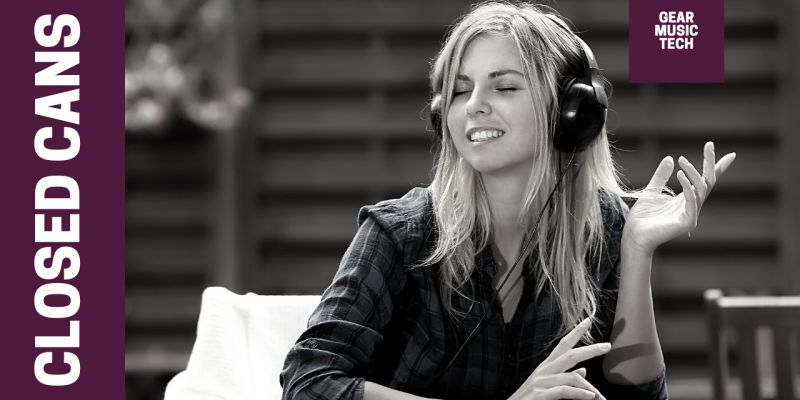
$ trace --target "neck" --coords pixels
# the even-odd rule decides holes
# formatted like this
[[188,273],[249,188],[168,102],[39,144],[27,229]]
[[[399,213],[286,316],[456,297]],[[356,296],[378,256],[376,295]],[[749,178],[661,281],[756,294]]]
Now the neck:
[[491,175],[483,173],[482,177],[492,215],[493,231],[492,229],[493,240],[497,246],[506,250],[512,250],[516,253],[520,251],[525,231],[518,221],[525,193],[527,182],[527,176]]

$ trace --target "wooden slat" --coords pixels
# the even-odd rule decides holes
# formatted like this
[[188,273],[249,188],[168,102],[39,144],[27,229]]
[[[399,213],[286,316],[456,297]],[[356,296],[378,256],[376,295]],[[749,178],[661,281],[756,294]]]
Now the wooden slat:
[[750,400],[757,400],[761,398],[758,384],[757,357],[755,342],[755,331],[753,326],[742,326],[736,329],[737,337],[738,361],[739,374],[742,382],[744,398]]
[[656,317],[657,330],[662,349],[665,353],[694,354],[702,353],[707,345],[706,320],[701,308],[694,310],[689,310],[678,313],[674,312],[657,312]]
[[389,190],[408,189],[429,182],[428,174],[432,166],[432,157],[426,146],[417,145],[400,147],[387,146],[384,151],[353,146],[339,145],[309,148],[303,151],[292,151],[286,148],[271,149],[264,155],[262,169],[264,190]]
[[338,244],[352,240],[357,230],[356,219],[358,211],[363,204],[353,203],[324,202],[321,197],[319,202],[311,203],[307,202],[303,203],[294,202],[290,203],[273,203],[262,209],[255,225],[256,235],[264,240],[271,241],[304,242],[323,244],[332,242]]
[[130,191],[126,192],[125,214],[127,227],[167,228],[196,227],[203,227],[207,225],[209,214],[208,194],[204,192],[176,192],[140,191]]
[[640,95],[630,93],[613,95],[610,106],[619,116],[620,121],[617,131],[622,135],[635,132],[644,136],[695,136],[727,138],[750,135],[754,132],[771,132],[775,130],[775,100],[773,91],[764,89],[754,90],[750,89],[740,90],[735,87],[710,87],[706,85],[702,87],[688,86],[662,89],[653,100],[649,101],[644,92]]
[[[774,227],[778,217],[773,203],[768,201],[755,202],[747,204],[720,201],[719,204],[708,204],[702,211],[701,221],[690,237],[677,238],[671,245],[682,246],[717,245],[746,247],[773,245],[777,238]],[[354,221],[354,207],[342,208],[337,207],[305,208],[287,205],[276,208],[261,215],[257,224],[260,234],[267,238],[301,242],[330,243],[349,243],[356,229]],[[378,176],[372,176],[365,179],[363,174],[352,177],[344,177],[335,172],[325,175],[324,163],[305,176],[315,176],[311,178],[297,177],[306,183],[302,186],[287,177],[285,180],[269,182],[272,188],[280,189],[309,187],[313,185],[324,188],[356,187],[366,191],[376,182],[380,182],[382,178]],[[279,165],[282,170],[289,169],[287,165]],[[756,281],[763,283],[769,282],[768,278]]]
[[709,363],[711,371],[713,394],[713,400],[726,400],[727,396],[728,364],[726,336],[723,331],[723,327],[717,302],[723,295],[722,291],[718,289],[709,289],[704,292],[704,305],[707,322],[707,331]]
[[667,296],[672,297],[676,296],[698,298],[704,290],[710,287],[725,289],[731,288],[748,290],[767,289],[777,290],[781,283],[777,275],[778,267],[776,257],[762,256],[732,255],[716,253],[707,257],[690,256],[680,257],[659,257],[658,251],[654,260],[651,281],[654,297]]
[[[368,31],[381,32],[441,32],[463,13],[472,1],[448,1],[426,2],[421,1],[399,2],[368,2],[350,1],[331,3],[317,0],[300,2],[277,1],[265,3],[261,8],[257,20],[265,32],[272,35],[284,35],[329,32],[347,33]],[[587,2],[576,0],[562,0],[552,5],[582,30],[593,29],[605,29],[628,30],[628,2],[623,0],[606,0]],[[731,26],[747,26],[772,24],[774,20],[775,1],[756,2],[740,0],[728,0],[726,5],[725,22]]]
[[425,47],[417,49],[403,49],[390,52],[384,56],[375,54],[365,45],[363,49],[317,48],[296,48],[268,52],[261,68],[263,80],[261,84],[266,92],[278,88],[298,88],[309,87],[317,89],[327,87],[342,87],[387,86],[401,87],[408,85],[426,87],[428,72],[430,68],[428,60],[433,57],[438,49]]
[[125,373],[175,373],[185,370],[188,363],[189,358],[196,336],[194,331],[182,334],[167,333],[153,334],[137,334],[127,335],[125,341]]
[[126,238],[126,276],[135,277],[185,278],[202,276],[208,269],[210,265],[210,256],[209,239],[201,237],[152,235],[143,237],[134,236]]
[[408,137],[415,134],[425,141],[430,135],[426,130],[427,121],[422,119],[428,117],[427,112],[423,112],[428,98],[423,90],[418,98],[391,101],[385,112],[372,109],[368,98],[338,97],[330,97],[319,99],[303,99],[289,98],[266,102],[261,106],[254,119],[255,129],[259,131],[261,137],[267,139],[292,139],[296,140],[369,138],[390,137]]
[[289,253],[267,254],[258,267],[251,279],[259,294],[310,294],[317,295],[330,285],[337,270],[344,251],[344,247],[341,252],[321,255],[313,254],[293,254]]
[[211,171],[211,156],[210,147],[203,144],[186,144],[166,146],[151,145],[132,143],[126,143],[126,178],[152,176],[162,178],[166,176],[178,176],[190,174],[194,175],[207,173]]
[[[727,143],[709,135],[702,139],[714,141],[718,159],[730,152],[737,152],[736,160],[718,183],[717,190],[734,191],[770,191],[776,188],[778,167],[776,157],[778,149],[769,143],[739,141]],[[682,154],[702,173],[702,152],[704,144],[701,140],[696,142],[668,142],[654,149],[642,148],[641,144],[633,143],[628,147],[623,143],[617,144],[622,150],[613,155],[622,168],[621,172],[630,188],[640,188],[646,186],[664,156],[672,156],[675,163]],[[681,187],[676,177],[677,166],[667,185],[680,193]],[[708,204],[716,203],[716,196],[712,195]],[[617,137],[629,136],[621,133]]]
[[775,369],[777,384],[777,398],[782,399],[790,399],[794,398],[794,369],[797,369],[800,365],[793,367],[792,357],[796,360],[800,360],[800,352],[792,345],[795,340],[794,334],[798,330],[785,327],[778,327],[774,329],[775,347]]
[[202,292],[204,288],[200,286],[183,287],[179,286],[160,286],[154,287],[127,288],[125,293],[126,309],[126,326],[131,327],[189,327],[196,326],[200,310]]
[[[736,38],[725,41],[725,69],[724,76],[726,81],[734,81],[775,79],[777,74],[776,59],[776,44],[767,38],[743,39]],[[628,43],[612,38],[600,37],[594,40],[590,34],[582,35],[594,52],[605,77],[615,85],[628,83],[629,54]]]
[[[350,45],[344,48],[311,44],[307,45],[278,46],[268,49],[259,68],[261,80],[259,84],[266,91],[281,89],[344,87],[350,88],[380,86],[397,87],[408,86],[427,87],[430,66],[428,61],[437,54],[439,43],[433,39],[429,44],[421,44],[415,47],[389,48],[383,53],[377,53],[365,43],[359,47]],[[776,79],[776,46],[773,41],[763,38],[750,39],[732,39],[726,42],[725,53],[725,80]],[[615,38],[600,37],[593,40],[590,35],[584,35],[587,42],[594,51],[605,76],[613,83],[628,83],[628,44]]]
[[[657,105],[647,103],[645,96],[637,91],[625,90],[614,94],[610,106],[614,110],[609,123],[617,138],[663,137],[668,138],[695,138],[699,140],[752,138],[754,134],[768,134],[775,131],[775,99],[773,90],[745,88],[741,90],[710,87],[666,91],[658,96]],[[375,110],[366,96],[362,98],[352,96],[313,98],[283,98],[264,102],[254,114],[253,127],[262,138],[272,138],[303,140],[327,138],[332,139],[419,136],[420,140],[427,141],[430,135],[426,132],[428,114],[425,110],[428,95],[421,91],[418,97],[406,96],[388,99],[385,111]]]

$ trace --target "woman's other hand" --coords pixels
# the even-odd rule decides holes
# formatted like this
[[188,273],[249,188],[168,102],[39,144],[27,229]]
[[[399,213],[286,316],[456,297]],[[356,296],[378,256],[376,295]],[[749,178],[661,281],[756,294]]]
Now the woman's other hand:
[[[681,170],[676,175],[684,191],[672,198],[662,197],[639,199],[629,212],[623,234],[623,243],[634,246],[634,249],[650,254],[660,245],[676,237],[689,232],[696,227],[700,209],[720,177],[735,159],[735,153],[729,153],[716,163],[713,142],[707,142],[704,148],[703,175],[701,175],[689,161],[682,156],[678,159]],[[658,193],[662,191],[674,168],[673,158],[668,156],[662,160],[646,189]]]
[[607,353],[612,346],[608,343],[601,343],[578,348],[574,348],[580,339],[589,329],[591,324],[587,318],[560,340],[558,344],[548,358],[543,361],[516,392],[508,400],[520,400],[524,399],[539,400],[574,399],[590,399],[605,400],[602,394],[585,379],[587,371],[583,368],[570,372],[565,372],[581,362]]

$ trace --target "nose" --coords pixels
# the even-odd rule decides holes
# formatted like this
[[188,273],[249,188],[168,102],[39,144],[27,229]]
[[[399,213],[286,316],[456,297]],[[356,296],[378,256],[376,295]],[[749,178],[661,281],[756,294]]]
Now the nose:
[[490,114],[492,110],[490,104],[484,91],[477,88],[475,88],[471,93],[466,105],[466,110],[467,114],[471,117],[476,116],[480,114]]

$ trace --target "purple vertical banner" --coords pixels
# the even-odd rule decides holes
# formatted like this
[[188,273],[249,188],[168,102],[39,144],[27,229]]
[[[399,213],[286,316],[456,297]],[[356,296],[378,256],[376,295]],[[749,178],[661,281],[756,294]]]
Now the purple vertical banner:
[[698,83],[703,82],[720,83],[724,81],[724,0],[629,0],[629,82],[634,83]]
[[35,0],[0,2],[0,43],[3,79],[1,164],[2,184],[1,222],[2,268],[0,299],[4,320],[2,324],[2,397],[12,399],[124,399],[124,96],[124,1]]

